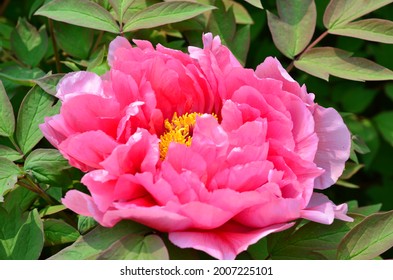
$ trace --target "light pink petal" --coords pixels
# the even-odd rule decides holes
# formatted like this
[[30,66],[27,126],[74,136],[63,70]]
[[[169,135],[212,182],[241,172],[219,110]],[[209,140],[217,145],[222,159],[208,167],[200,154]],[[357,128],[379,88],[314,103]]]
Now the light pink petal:
[[68,208],[74,212],[84,216],[93,217],[97,220],[97,217],[102,215],[102,213],[98,211],[98,210],[91,196],[88,195],[76,190],[71,190],[66,193],[66,194],[64,198],[62,199],[62,203]]
[[132,47],[130,43],[126,38],[119,36],[118,36],[110,43],[108,53],[108,62],[109,66],[113,66],[113,63],[116,58],[117,60],[116,51],[118,49],[123,48],[127,49],[131,49]]
[[76,133],[64,120],[62,115],[58,114],[50,117],[45,117],[45,121],[44,123],[39,125],[39,127],[41,131],[45,137],[53,146],[57,148],[59,144],[65,140],[68,137]]
[[101,78],[96,74],[91,72],[81,71],[77,71],[79,72],[74,72],[66,74],[60,81],[57,86],[57,90],[56,97],[57,97],[64,102],[71,98],[75,96],[87,94],[91,94],[99,96],[106,97],[103,91],[102,82]]
[[315,180],[315,188],[320,189],[324,189],[329,187],[334,184],[341,175],[345,166],[345,162],[349,159],[351,143],[350,133],[338,112],[332,108],[324,108],[320,106],[317,106],[314,111],[315,131],[319,139],[318,148],[314,161],[317,165],[325,170],[325,172]]
[[292,226],[295,223],[290,223],[286,224],[277,224],[261,229],[246,229],[242,227],[230,226],[226,229],[225,227],[214,230],[203,232],[205,231],[193,231],[171,232],[169,234],[170,241],[181,248],[192,248],[203,251],[218,259],[222,259],[233,260],[240,253],[248,248],[248,246],[255,243],[262,238],[274,232],[282,231]]
[[301,217],[312,221],[324,224],[331,224],[335,218],[345,221],[352,222],[353,220],[352,218],[346,215],[347,211],[347,204],[342,204],[337,206],[324,195],[319,193],[314,193],[311,198],[309,205],[305,209],[301,211]]
[[77,134],[69,137],[64,141],[58,147],[60,151],[70,162],[70,164],[84,171],[88,171],[92,169],[100,169],[101,167],[100,163],[111,154],[114,149],[118,144],[110,137],[101,131],[90,131],[81,134]]

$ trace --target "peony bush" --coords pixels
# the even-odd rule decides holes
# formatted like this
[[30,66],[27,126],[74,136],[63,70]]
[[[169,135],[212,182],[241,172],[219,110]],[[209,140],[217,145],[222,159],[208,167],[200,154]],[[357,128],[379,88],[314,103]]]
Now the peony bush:
[[105,227],[112,227],[122,219],[130,219],[160,231],[168,232],[170,241],[182,248],[190,247],[204,251],[218,259],[233,259],[249,246],[268,234],[284,230],[294,225],[293,221],[300,218],[330,225],[335,218],[347,221],[354,220],[346,215],[347,204],[336,205],[316,190],[328,188],[337,181],[350,154],[350,133],[337,111],[332,108],[323,108],[314,102],[314,96],[292,79],[275,58],[268,57],[255,71],[243,68],[230,51],[222,45],[218,36],[208,33],[203,36],[204,49],[190,47],[187,54],[158,45],[156,50],[148,41],[135,40],[135,48],[123,37],[118,37],[110,44],[108,56],[110,71],[101,76],[87,72],[75,72],[68,74],[58,83],[56,96],[62,101],[60,114],[47,118],[40,128],[47,139],[68,159],[70,164],[86,172],[81,181],[88,187],[91,196],[76,190],[69,191],[61,203],[81,215],[92,217]]
[[392,56],[392,0],[361,1],[349,0],[316,1],[312,0],[275,1],[235,0],[50,0],[3,1],[0,5],[0,260],[66,260],[99,259],[130,260],[196,259],[244,260],[287,259],[370,260],[391,258],[393,239],[392,167],[393,161]]

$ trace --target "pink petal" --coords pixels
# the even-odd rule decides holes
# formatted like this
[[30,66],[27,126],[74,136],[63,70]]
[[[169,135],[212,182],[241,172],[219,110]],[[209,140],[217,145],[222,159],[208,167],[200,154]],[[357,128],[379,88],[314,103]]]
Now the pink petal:
[[301,211],[301,217],[312,221],[324,224],[330,224],[333,222],[334,218],[339,219],[345,221],[352,222],[353,220],[352,218],[346,215],[347,211],[347,204],[342,204],[337,206],[324,195],[319,193],[313,193],[309,204],[306,209]]
[[102,86],[102,80],[97,74],[90,72],[82,71],[74,72],[66,74],[60,81],[57,86],[57,90],[56,97],[57,97],[64,102],[71,98],[75,96],[87,94],[91,94],[99,96],[105,97]]
[[292,226],[295,223],[290,223],[286,224],[276,224],[262,229],[254,230],[236,225],[223,227],[215,230],[206,231],[193,231],[171,232],[169,234],[170,241],[181,248],[192,248],[203,251],[218,259],[226,259],[230,260],[235,258],[239,253],[247,249],[249,245],[256,243],[257,241],[271,233],[282,231]]
[[334,184],[341,175],[345,167],[345,163],[349,158],[351,144],[350,133],[338,112],[332,108],[324,108],[320,106],[316,106],[313,116],[315,121],[315,131],[319,139],[318,148],[314,161],[317,165],[325,170],[325,172],[315,180],[315,188],[320,189],[324,189]]
[[118,36],[110,43],[108,53],[107,59],[108,57],[108,62],[109,66],[113,67],[113,62],[117,59],[116,52],[116,50],[121,49],[119,48],[131,49],[132,47],[130,43],[126,38],[119,36]]
[[101,168],[100,163],[107,157],[111,154],[113,150],[118,144],[110,137],[101,131],[91,131],[80,134],[73,135],[69,137],[64,141],[58,147],[61,152],[70,162],[70,164],[82,170],[83,171],[87,171],[96,168]]

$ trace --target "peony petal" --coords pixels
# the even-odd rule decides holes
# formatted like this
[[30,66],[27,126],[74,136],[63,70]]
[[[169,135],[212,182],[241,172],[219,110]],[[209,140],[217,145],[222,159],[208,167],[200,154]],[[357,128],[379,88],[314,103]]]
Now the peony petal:
[[105,97],[103,90],[101,77],[96,74],[91,72],[79,71],[66,74],[60,81],[57,86],[57,91],[56,95],[60,100],[64,102],[75,96],[89,94]]
[[315,189],[324,189],[329,187],[334,184],[341,175],[345,167],[345,163],[348,159],[350,154],[351,140],[349,131],[338,112],[332,108],[324,108],[320,106],[317,106],[314,111],[315,131],[319,139],[318,148],[314,161],[317,165],[325,170],[325,172],[315,180]]
[[193,231],[171,232],[169,234],[170,241],[181,248],[192,248],[203,251],[218,259],[223,259],[232,260],[241,252],[246,250],[248,246],[255,243],[262,238],[272,233],[282,231],[294,225],[294,223],[290,223],[286,224],[277,224],[261,229],[245,229],[244,227],[234,226],[227,226],[227,231],[225,225],[224,227],[209,231]]
[[90,131],[85,133],[77,134],[73,135],[69,137],[64,141],[58,147],[60,151],[70,162],[70,164],[84,171],[88,171],[92,169],[97,169],[101,168],[100,163],[111,154],[113,150],[118,144],[112,138],[101,131]]
[[108,62],[109,66],[113,67],[113,62],[118,58],[116,54],[116,51],[121,48],[129,49],[133,48],[132,47],[130,43],[126,38],[119,36],[118,36],[110,43],[108,53],[107,59],[108,57]]
[[309,205],[301,211],[301,217],[312,221],[324,224],[331,224],[335,218],[348,222],[352,222],[354,219],[346,215],[347,211],[347,204],[342,204],[337,206],[324,195],[319,193],[314,193],[311,198]]

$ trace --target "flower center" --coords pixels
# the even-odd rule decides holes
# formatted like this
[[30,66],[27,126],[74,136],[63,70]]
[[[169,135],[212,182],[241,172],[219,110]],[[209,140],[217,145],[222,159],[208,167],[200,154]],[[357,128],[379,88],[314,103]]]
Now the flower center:
[[196,117],[203,115],[200,113],[186,113],[178,117],[176,111],[173,116],[170,122],[167,118],[164,123],[166,132],[160,136],[160,141],[159,146],[161,159],[165,158],[168,151],[169,146],[171,142],[174,142],[184,144],[187,146],[191,146],[192,138],[193,128],[196,122]]

